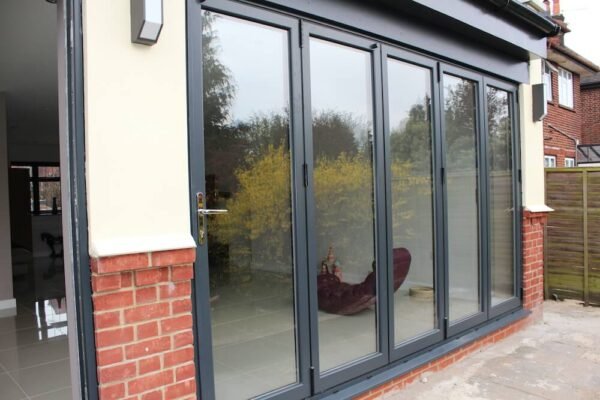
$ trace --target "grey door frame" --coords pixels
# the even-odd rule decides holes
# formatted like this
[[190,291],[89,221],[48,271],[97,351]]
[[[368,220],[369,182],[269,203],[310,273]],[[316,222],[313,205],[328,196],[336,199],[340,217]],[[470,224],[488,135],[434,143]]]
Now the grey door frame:
[[86,199],[85,164],[84,87],[82,8],[81,0],[57,0],[57,37],[59,105],[59,139],[61,174],[62,217],[65,279],[71,383],[73,399],[98,399],[98,388],[92,298],[91,279],[88,246],[88,229]]
[[[204,161],[197,154],[203,154],[202,131],[203,127],[202,100],[201,7],[243,18],[295,30],[291,23],[278,25],[274,20],[292,19],[298,22],[301,59],[302,72],[291,71],[294,101],[301,95],[302,110],[293,110],[303,117],[294,119],[292,146],[301,146],[302,150],[294,149],[294,195],[297,225],[303,212],[307,224],[302,226],[305,236],[296,228],[296,249],[307,251],[305,277],[298,276],[297,293],[308,293],[308,304],[299,305],[297,311],[311,319],[309,324],[303,316],[300,320],[305,326],[299,328],[299,340],[304,343],[299,353],[303,370],[309,368],[309,376],[302,372],[300,388],[287,388],[258,397],[264,399],[320,398],[365,377],[387,369],[425,353],[446,347],[454,340],[484,326],[493,325],[492,319],[504,318],[519,310],[522,301],[519,296],[491,309],[490,300],[489,251],[484,237],[489,231],[487,165],[487,138],[485,90],[487,86],[507,85],[512,91],[514,171],[520,171],[519,159],[517,89],[513,83],[490,78],[488,74],[461,67],[431,55],[409,50],[385,40],[372,38],[340,27],[311,20],[307,16],[247,1],[223,0],[187,1],[188,65],[188,110],[190,159],[191,217],[194,236],[197,235],[195,205],[195,193],[204,189]],[[310,89],[308,40],[311,36],[371,51],[373,56],[373,74],[375,138],[374,161],[377,205],[376,214],[380,223],[377,229],[377,265],[387,265],[389,261],[389,205],[385,173],[389,147],[385,145],[386,74],[384,66],[385,55],[429,68],[433,71],[434,167],[436,222],[437,269],[438,329],[394,348],[390,302],[393,295],[389,269],[378,274],[379,328],[380,352],[319,376],[318,363],[317,301],[315,279],[316,269],[309,266],[316,260],[314,239],[310,234],[310,221],[314,221],[314,202],[310,189],[313,179],[311,124],[310,109]],[[444,317],[448,315],[447,216],[443,122],[443,73],[468,79],[477,82],[477,144],[479,203],[478,221],[479,227],[480,309],[478,313],[450,325]],[[206,255],[200,249],[196,265],[196,278],[194,286],[194,314],[197,338],[199,393],[206,399],[214,398],[208,276]],[[521,284],[520,233],[520,212],[515,214],[515,278],[517,291]],[[515,205],[520,206],[520,186],[515,186]],[[301,91],[296,88],[298,75],[301,82]],[[306,395],[306,385],[310,380],[309,391]],[[520,183],[515,172],[515,185]]]

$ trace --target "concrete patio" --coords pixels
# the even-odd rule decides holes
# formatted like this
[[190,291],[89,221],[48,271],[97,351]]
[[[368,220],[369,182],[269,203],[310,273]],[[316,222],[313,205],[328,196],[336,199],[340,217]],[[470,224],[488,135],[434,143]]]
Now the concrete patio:
[[554,400],[600,400],[600,308],[584,307],[575,301],[547,301],[544,305],[544,320],[492,346],[487,347],[442,371],[435,373],[425,373],[420,378],[400,392],[386,394],[386,399],[437,400],[535,400],[539,399]]

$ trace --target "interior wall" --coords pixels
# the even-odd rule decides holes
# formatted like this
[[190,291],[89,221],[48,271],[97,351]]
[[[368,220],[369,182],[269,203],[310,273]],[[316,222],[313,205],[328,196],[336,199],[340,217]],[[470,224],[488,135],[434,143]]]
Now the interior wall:
[[9,161],[59,161],[58,124],[56,31],[57,28],[56,6],[43,0],[1,0],[0,7],[0,90],[6,93],[6,100],[8,131]]
[[10,218],[8,188],[8,165],[6,117],[6,105],[4,93],[0,93],[0,300],[13,299],[12,269],[11,250],[11,241]]

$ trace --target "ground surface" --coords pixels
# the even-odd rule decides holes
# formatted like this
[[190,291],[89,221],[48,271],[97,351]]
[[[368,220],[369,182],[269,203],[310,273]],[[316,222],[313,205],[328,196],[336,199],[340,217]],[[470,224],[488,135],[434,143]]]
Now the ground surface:
[[487,347],[440,372],[424,374],[421,378],[400,392],[387,394],[386,399],[437,400],[535,400],[539,399],[600,400],[600,308],[584,307],[573,301],[557,302],[549,301],[544,304],[544,320],[494,345]]

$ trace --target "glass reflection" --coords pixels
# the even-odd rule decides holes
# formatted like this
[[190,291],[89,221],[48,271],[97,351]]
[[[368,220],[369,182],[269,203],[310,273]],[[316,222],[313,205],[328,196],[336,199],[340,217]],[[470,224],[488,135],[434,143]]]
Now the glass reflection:
[[210,12],[203,11],[204,128],[207,208],[229,209],[229,214],[210,217],[208,223],[208,244],[216,399],[246,399],[297,382],[294,297],[289,126],[289,55],[287,31]]
[[454,321],[467,317],[480,311],[480,293],[478,200],[477,136],[476,101],[476,83],[468,80],[444,74],[444,112],[446,152],[447,189],[449,280],[449,313],[450,321]]
[[314,167],[314,184],[316,208],[316,220],[315,235],[319,259],[317,284],[319,309],[319,359],[321,372],[355,360],[377,350],[376,295],[374,229],[373,137],[371,55],[367,52],[317,39],[310,38],[310,66]]
[[[390,132],[392,232],[392,254],[396,256],[401,249],[405,249],[409,255],[410,266],[406,280],[394,294],[394,309],[395,343],[397,344],[436,328],[434,271],[433,202],[432,173],[432,123],[430,114],[431,100],[431,70],[389,58],[387,62],[388,76],[388,108]],[[398,257],[392,257],[392,267],[397,268]]]
[[490,187],[491,277],[492,282],[491,295],[492,306],[496,305],[515,296],[514,285],[514,232],[513,228],[514,220],[512,150],[512,133],[509,101],[510,97],[508,92],[488,86],[487,91],[488,123],[488,162]]

